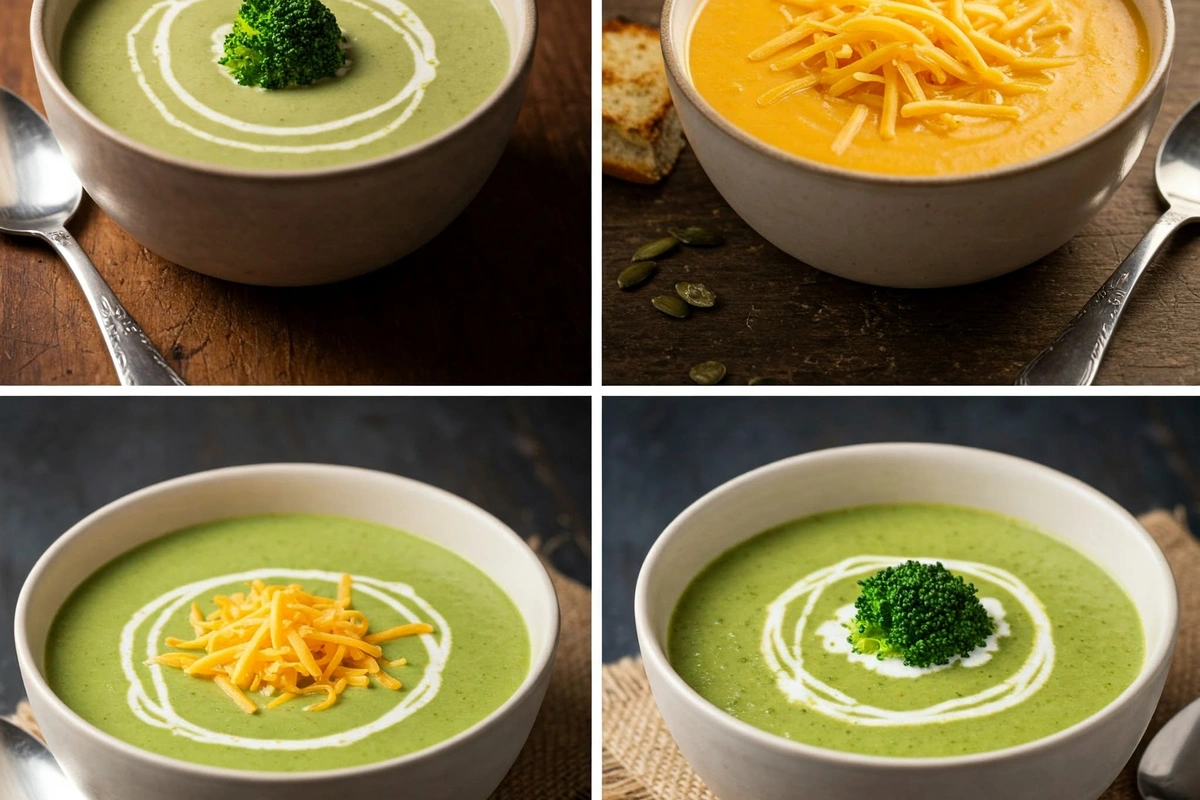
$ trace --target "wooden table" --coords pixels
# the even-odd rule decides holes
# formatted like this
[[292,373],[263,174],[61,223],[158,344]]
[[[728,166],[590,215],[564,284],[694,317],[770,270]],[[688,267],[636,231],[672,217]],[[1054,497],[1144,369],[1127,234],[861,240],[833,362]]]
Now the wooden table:
[[1094,486],[1137,515],[1156,508],[1186,507],[1193,533],[1200,527],[1200,402],[1194,398],[1001,398],[903,397],[805,398],[763,397],[643,398],[607,397],[603,409],[603,662],[607,663],[638,651],[633,618],[633,594],[639,569],[652,543],[677,514],[705,493],[744,472],[779,459],[820,448],[877,441],[929,441],[982,447],[1031,459],[1067,473]]
[[586,398],[162,398],[28,398],[0,398],[0,569],[0,715],[8,714],[23,694],[13,648],[13,612],[20,586],[36,560],[57,537],[88,513],[129,492],[182,474],[236,464],[275,461],[340,463],[393,472],[444,488],[480,505],[525,537],[552,544],[551,560],[560,571],[585,584],[590,584],[590,400]]
[[[230,284],[181,269],[141,247],[87,200],[70,228],[122,301],[185,380],[195,384],[584,384],[590,382],[590,17],[586,0],[544,0],[540,4],[540,34],[530,88],[514,136],[497,169],[469,209],[431,243],[398,264],[367,276],[335,285],[303,289],[273,289]],[[40,243],[0,235],[0,384],[110,384],[117,381],[98,328],[68,270]],[[28,41],[30,0],[0,0],[0,84],[40,106]]]
[[[607,178],[603,181],[603,380],[615,384],[687,384],[689,367],[704,360],[721,360],[728,368],[727,384],[743,384],[756,375],[796,384],[1010,384],[1022,366],[1054,338],[1131,250],[1162,210],[1153,185],[1153,164],[1158,145],[1170,124],[1200,93],[1200,0],[1175,0],[1177,39],[1175,61],[1162,113],[1132,175],[1098,216],[1072,242],[1026,269],[985,283],[954,289],[914,291],[870,287],[824,274],[778,251],[739,219],[714,188],[689,149],[672,174],[658,186],[646,188]],[[1200,240],[1185,229],[1146,276],[1113,339],[1097,382],[1120,384],[1200,384]],[[686,265],[690,279],[703,281],[719,296],[719,307],[680,322],[653,310],[648,300],[668,284],[660,278],[632,292],[621,292],[614,281],[637,246],[664,234],[667,227],[694,221],[725,232],[729,244],[715,251],[689,251],[672,257],[672,269]],[[604,0],[604,18],[620,14],[657,26],[662,0]]]

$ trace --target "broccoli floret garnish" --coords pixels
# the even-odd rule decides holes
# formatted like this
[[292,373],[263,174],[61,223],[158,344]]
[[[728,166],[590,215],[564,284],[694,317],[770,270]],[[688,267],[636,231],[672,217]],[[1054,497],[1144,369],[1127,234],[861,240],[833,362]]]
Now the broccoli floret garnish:
[[239,84],[274,89],[311,84],[318,80],[334,76],[345,63],[346,57],[342,45],[345,40],[334,14],[318,0],[245,0],[238,12],[232,30],[224,40],[224,55],[218,62],[227,67]]
[[876,653],[879,658],[903,658],[905,665],[920,667],[948,664],[953,656],[967,657],[976,647],[983,646],[994,630],[994,623],[976,595],[976,587],[950,572],[941,563],[928,564],[910,560],[895,567],[889,567],[858,583],[863,588],[855,603],[856,615],[846,626],[850,631],[849,641],[855,652],[866,654]]

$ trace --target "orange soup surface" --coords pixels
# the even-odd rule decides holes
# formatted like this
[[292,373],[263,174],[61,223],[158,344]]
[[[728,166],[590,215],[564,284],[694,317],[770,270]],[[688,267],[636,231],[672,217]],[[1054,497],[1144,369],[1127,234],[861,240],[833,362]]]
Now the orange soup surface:
[[1102,127],[1135,97],[1146,81],[1151,64],[1145,24],[1128,0],[705,0],[692,21],[687,60],[695,88],[727,121],[762,141],[796,155],[853,170],[900,175],[941,175],[965,173],[1019,163],[1062,148]]

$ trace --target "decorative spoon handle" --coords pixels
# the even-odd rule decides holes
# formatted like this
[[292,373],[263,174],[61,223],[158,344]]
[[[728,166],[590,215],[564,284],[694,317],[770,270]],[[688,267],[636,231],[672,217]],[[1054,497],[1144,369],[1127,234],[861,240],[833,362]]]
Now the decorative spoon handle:
[[137,323],[127,312],[70,233],[63,228],[45,233],[44,238],[52,245],[74,274],[102,330],[121,384],[129,386],[144,385],[186,385],[155,348]]
[[1151,228],[1125,260],[1052,343],[1027,364],[1016,379],[1016,385],[1069,385],[1086,386],[1092,384],[1114,330],[1139,279],[1160,248],[1177,228],[1196,218],[1190,213],[1169,209]]

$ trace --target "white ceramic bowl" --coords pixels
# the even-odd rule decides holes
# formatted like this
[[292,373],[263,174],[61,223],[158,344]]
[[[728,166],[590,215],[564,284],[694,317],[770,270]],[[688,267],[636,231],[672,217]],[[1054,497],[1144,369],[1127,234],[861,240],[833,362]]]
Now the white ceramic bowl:
[[1170,0],[1133,0],[1148,26],[1152,68],[1148,81],[1135,99],[1105,126],[1070,146],[1027,162],[959,176],[941,177],[892,176],[847,170],[795,156],[755,139],[719,115],[692,86],[686,56],[689,25],[702,0],[665,0],[660,32],[671,94],[690,146],[720,194],[751,227],[784,252],[821,270],[868,284],[910,288],[944,287],[982,281],[1023,267],[1068,242],[1113,194],[1131,170],[1144,145],[1161,104],[1174,43],[1174,24]]
[[[104,506],[71,528],[38,561],[23,586],[16,609],[15,637],[18,661],[31,705],[51,750],[69,777],[94,800],[253,798],[260,800],[344,800],[349,797],[421,798],[425,800],[485,800],[500,782],[524,745],[544,697],[557,643],[559,618],[556,593],[539,559],[511,529],[476,506],[442,490],[396,475],[348,467],[306,464],[264,464],[202,472],[151,486]],[[519,610],[530,633],[531,668],[518,690],[500,708],[469,729],[434,746],[406,756],[367,765],[316,772],[260,772],[218,768],[176,760],[136,748],[86,723],[51,691],[42,672],[47,633],[57,611],[72,591],[100,566],[137,545],[183,527],[230,516],[282,512],[332,514],[368,520],[412,532],[446,547],[481,569],[507,593]]]
[[222,279],[259,285],[294,286],[326,283],[350,278],[392,263],[429,241],[456,218],[484,185],[508,143],[523,100],[533,57],[537,18],[535,0],[494,0],[510,42],[511,60],[507,77],[488,99],[459,122],[431,138],[388,155],[341,166],[293,170],[238,169],[173,156],[151,148],[103,123],[67,89],[58,71],[63,34],[71,13],[81,0],[34,0],[31,21],[31,42],[37,80],[50,123],[66,157],[94,201],[123,229],[152,251],[182,266]]
[[[770,464],[729,481],[695,502],[670,524],[652,548],[640,572],[635,599],[636,624],[645,668],[660,712],[686,759],[714,793],[725,800],[793,800],[798,796],[837,800],[886,797],[890,800],[1014,800],[1096,800],[1134,752],[1161,694],[1176,636],[1177,600],[1172,574],[1159,548],[1133,517],[1113,501],[1079,481],[1036,463],[983,450],[932,444],[874,444],[819,451]],[[1118,698],[1090,718],[1050,736],[1019,746],[969,756],[919,759],[859,755],[792,742],[735,719],[700,697],[668,665],[664,644],[671,614],[684,589],[701,569],[732,546],[785,521],[828,510],[864,504],[911,501],[951,503],[989,510],[1024,520],[1065,539],[1109,571],[1131,597],[1144,625],[1146,658],[1138,677]]]

